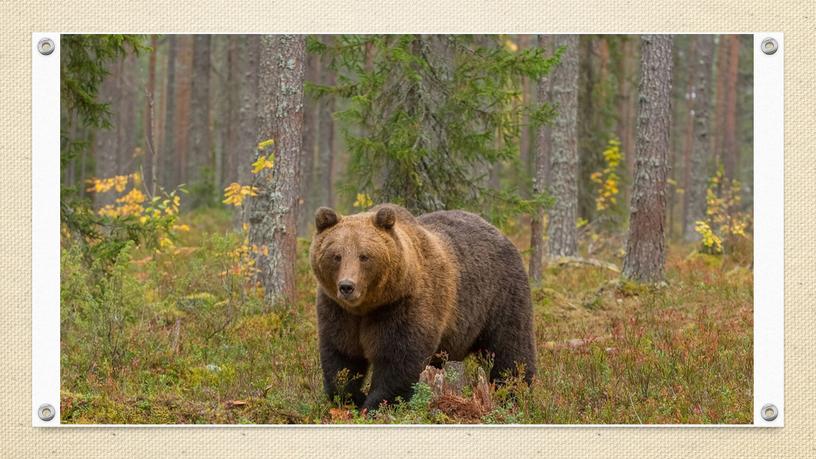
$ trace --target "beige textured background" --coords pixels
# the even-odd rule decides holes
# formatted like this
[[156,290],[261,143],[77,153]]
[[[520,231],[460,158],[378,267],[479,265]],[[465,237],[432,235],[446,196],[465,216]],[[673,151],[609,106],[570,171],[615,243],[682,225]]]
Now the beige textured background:
[[[639,3],[629,0],[579,1],[493,1],[480,4],[458,0],[359,1],[337,0],[319,2],[225,1],[38,1],[0,0],[0,114],[1,120],[0,206],[0,295],[3,311],[0,315],[0,457],[102,457],[132,456],[161,457],[273,457],[392,457],[496,457],[567,456],[640,457],[646,454],[679,457],[816,457],[814,410],[816,368],[814,364],[816,247],[812,237],[816,192],[814,69],[816,60],[816,3],[808,0],[682,1],[653,0]],[[785,32],[785,218],[786,428],[779,429],[660,428],[656,429],[524,428],[230,428],[33,429],[30,425],[31,286],[30,281],[31,179],[30,44],[33,31],[80,32],[407,32],[594,32],[691,31],[730,32],[777,31]]]

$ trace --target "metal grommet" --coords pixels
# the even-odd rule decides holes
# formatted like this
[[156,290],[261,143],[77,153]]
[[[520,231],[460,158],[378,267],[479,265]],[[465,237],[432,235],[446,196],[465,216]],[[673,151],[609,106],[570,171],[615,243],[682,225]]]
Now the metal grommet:
[[769,37],[764,39],[761,43],[761,49],[765,54],[770,55],[776,53],[779,47],[777,41],[773,38]]
[[765,404],[761,409],[761,417],[765,420],[769,422],[775,420],[778,416],[778,411],[777,407],[773,404]]
[[52,405],[48,404],[42,404],[38,409],[38,416],[41,420],[45,421],[49,421],[53,419],[56,414],[56,410]]
[[43,55],[48,55],[52,54],[55,48],[55,45],[52,39],[48,38],[43,38],[38,42],[37,47],[38,51]]

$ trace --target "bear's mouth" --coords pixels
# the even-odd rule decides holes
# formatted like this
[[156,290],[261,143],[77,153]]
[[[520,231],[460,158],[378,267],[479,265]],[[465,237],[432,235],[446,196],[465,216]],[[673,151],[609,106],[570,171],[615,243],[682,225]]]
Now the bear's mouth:
[[342,303],[345,306],[352,307],[359,306],[362,297],[359,293],[355,292],[354,294],[350,295],[344,295],[337,291],[337,297],[338,301]]

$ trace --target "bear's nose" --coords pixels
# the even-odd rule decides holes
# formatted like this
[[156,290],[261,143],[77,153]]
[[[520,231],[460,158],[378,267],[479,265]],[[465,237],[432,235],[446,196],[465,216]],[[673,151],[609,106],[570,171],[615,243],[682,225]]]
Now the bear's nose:
[[348,280],[344,280],[339,282],[338,286],[340,293],[344,296],[349,296],[354,292],[355,286],[354,282]]

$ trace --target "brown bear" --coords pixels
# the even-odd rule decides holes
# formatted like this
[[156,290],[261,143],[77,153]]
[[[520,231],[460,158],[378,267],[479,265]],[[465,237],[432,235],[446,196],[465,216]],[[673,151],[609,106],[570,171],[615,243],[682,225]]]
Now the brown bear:
[[[439,211],[416,217],[398,205],[384,204],[362,213],[342,217],[329,208],[319,208],[315,215],[316,232],[310,251],[311,266],[318,281],[317,306],[320,356],[326,392],[329,398],[350,396],[358,407],[369,410],[378,408],[382,401],[410,400],[412,387],[427,364],[439,365],[438,355],[445,352],[450,360],[461,360],[471,352],[485,351],[493,355],[493,365],[490,376],[492,381],[523,366],[525,379],[530,382],[535,373],[535,350],[530,292],[521,257],[514,245],[494,227],[475,214],[462,211]],[[370,365],[373,370],[370,389],[366,397],[360,388]],[[345,369],[348,377],[343,387],[338,387],[338,374]]]

